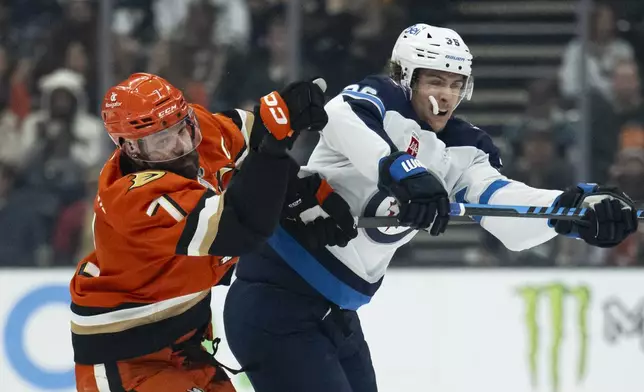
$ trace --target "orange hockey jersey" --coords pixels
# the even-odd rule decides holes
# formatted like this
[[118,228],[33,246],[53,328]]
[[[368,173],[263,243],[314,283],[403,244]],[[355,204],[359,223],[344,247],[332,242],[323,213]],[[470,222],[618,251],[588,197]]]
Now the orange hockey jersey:
[[224,191],[235,168],[247,157],[247,146],[254,119],[253,113],[238,110],[213,115],[200,106],[193,105],[204,138],[197,149],[200,155],[199,179],[191,180],[169,172],[153,170],[123,175],[120,149],[115,152],[101,171],[94,207],[95,216],[93,224],[95,250],[80,262],[70,285],[72,300],[72,335],[76,362],[82,364],[96,364],[136,357],[154,352],[170,345],[178,338],[210,321],[210,288],[218,283],[230,270],[238,254],[217,254],[213,246],[219,230],[235,230],[235,227],[220,227],[221,214],[224,209]]

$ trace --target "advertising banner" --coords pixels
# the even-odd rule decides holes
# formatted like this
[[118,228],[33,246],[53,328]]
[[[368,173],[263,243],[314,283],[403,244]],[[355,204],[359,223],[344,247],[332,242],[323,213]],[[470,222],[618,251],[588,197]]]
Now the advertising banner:
[[[372,355],[381,392],[417,391],[464,392],[487,390],[521,392],[603,392],[613,390],[623,392],[644,392],[644,271],[636,270],[531,269],[503,270],[466,270],[399,269],[390,271],[375,298],[359,312]],[[69,302],[68,283],[73,270],[0,270],[0,391],[74,391],[73,359],[69,329]],[[217,288],[213,297],[215,334],[223,336],[221,313],[225,289]],[[232,367],[238,367],[223,340],[217,355],[218,360]],[[234,381],[240,392],[252,391],[243,375]]]
[[469,392],[473,391],[598,392],[612,391],[633,392],[644,391],[644,270],[586,270],[582,269],[514,270],[395,270],[385,278],[382,289],[360,315],[371,349],[381,391],[420,391]]

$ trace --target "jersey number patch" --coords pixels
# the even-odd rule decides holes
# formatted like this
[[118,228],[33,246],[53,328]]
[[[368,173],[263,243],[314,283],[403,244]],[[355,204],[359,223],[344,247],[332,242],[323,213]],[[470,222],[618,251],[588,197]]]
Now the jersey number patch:
[[365,86],[361,88],[358,84],[353,84],[348,86],[343,90],[355,91],[372,95],[377,96],[378,94],[377,90],[370,86]]
[[164,171],[146,171],[131,175],[130,180],[132,184],[129,189],[130,190],[141,187],[149,183],[157,180],[165,176],[166,172]]

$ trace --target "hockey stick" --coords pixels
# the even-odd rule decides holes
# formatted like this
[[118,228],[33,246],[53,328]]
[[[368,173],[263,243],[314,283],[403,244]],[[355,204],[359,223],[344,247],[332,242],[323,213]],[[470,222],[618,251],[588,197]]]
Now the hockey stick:
[[[450,212],[451,220],[469,220],[471,216],[482,216],[531,218],[548,219],[577,220],[586,212],[586,208],[562,208],[527,206],[493,205],[482,204],[450,203]],[[382,216],[378,217],[360,217],[358,223],[358,227],[365,228],[391,227],[400,226],[396,216]],[[644,210],[637,210],[637,216],[639,220],[644,220]]]

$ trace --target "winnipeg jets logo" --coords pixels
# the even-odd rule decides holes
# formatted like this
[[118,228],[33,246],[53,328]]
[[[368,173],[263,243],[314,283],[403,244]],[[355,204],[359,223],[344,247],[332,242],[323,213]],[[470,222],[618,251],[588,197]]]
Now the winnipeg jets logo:
[[[387,216],[395,216],[398,214],[399,210],[397,201],[394,199],[390,200],[389,201],[389,205],[387,209]],[[385,229],[384,227],[384,232],[387,233],[393,227],[386,227]]]
[[405,34],[416,35],[418,35],[421,31],[425,29],[427,27],[423,26],[422,26],[415,25],[411,26],[404,31]]
[[[363,216],[394,216],[399,214],[399,206],[395,199],[382,191],[378,191],[371,197],[364,210]],[[414,230],[404,226],[398,226],[394,227],[385,227],[369,229],[363,229],[368,238],[377,243],[386,244],[394,243],[404,239],[406,236],[411,234]]]

